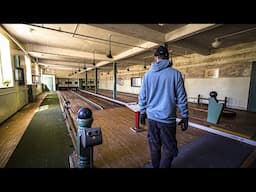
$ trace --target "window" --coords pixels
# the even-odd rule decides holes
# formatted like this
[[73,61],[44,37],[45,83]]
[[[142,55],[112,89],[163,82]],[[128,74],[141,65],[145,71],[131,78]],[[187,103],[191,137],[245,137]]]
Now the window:
[[205,77],[208,78],[218,78],[219,76],[219,68],[214,68],[216,69],[206,69],[205,72]]
[[0,35],[0,88],[8,87],[13,86],[13,76],[11,60],[10,47],[8,39],[6,39],[1,33]]
[[25,85],[24,74],[23,68],[16,68],[15,71],[15,80],[18,81],[19,85]]
[[32,83],[35,84],[39,84],[40,82],[40,76],[38,75],[32,75]]
[[27,84],[30,85],[32,84],[32,80],[31,65],[31,61],[29,57],[30,56],[25,55],[25,60],[26,70],[26,74]]
[[141,87],[142,79],[141,77],[132,77],[131,80],[131,87]]
[[16,68],[20,68],[20,56],[19,55],[15,55],[14,58],[14,64]]

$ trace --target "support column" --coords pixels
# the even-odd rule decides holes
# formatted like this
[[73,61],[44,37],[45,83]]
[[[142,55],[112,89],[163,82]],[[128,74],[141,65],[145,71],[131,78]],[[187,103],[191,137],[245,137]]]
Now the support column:
[[95,68],[95,94],[99,93],[98,92],[98,68]]
[[88,86],[87,82],[88,78],[87,77],[87,70],[85,73],[85,90],[89,89],[88,88],[88,87],[87,84]]
[[114,60],[113,65],[113,99],[116,99],[116,85],[117,81],[116,77],[117,69],[116,63]]
[[83,87],[83,79],[81,78],[79,78],[79,83],[78,81],[79,85],[79,89],[82,89]]

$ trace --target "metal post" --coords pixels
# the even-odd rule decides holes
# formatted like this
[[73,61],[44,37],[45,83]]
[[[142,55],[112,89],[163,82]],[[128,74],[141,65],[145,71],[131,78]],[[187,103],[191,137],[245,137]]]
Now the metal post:
[[83,87],[83,79],[81,78],[79,78],[79,83],[78,81],[79,85],[79,89],[82,89]]
[[95,68],[95,94],[99,93],[98,92],[98,68]]
[[224,102],[224,108],[228,107],[227,106],[227,97],[225,97]]
[[128,108],[129,108],[135,112],[135,126],[130,128],[132,131],[136,132],[140,132],[145,130],[144,128],[140,128],[140,122],[139,118],[140,120],[140,116],[139,105],[137,104],[135,105],[129,105]]
[[135,113],[135,128],[138,129],[140,128],[139,125],[140,112],[138,111],[136,112]]
[[82,108],[79,109],[78,113],[78,117],[77,121],[78,125],[77,142],[78,156],[79,160],[78,164],[79,168],[93,168],[93,147],[85,147],[85,139],[86,133],[85,128],[91,128],[91,127],[93,120],[91,109],[82,107]]
[[87,70],[85,73],[86,77],[85,75],[85,90],[87,90],[87,84],[88,86],[87,81],[88,81],[87,74]]
[[113,99],[116,99],[116,84],[117,82],[116,77],[117,69],[116,62],[113,62],[113,87],[114,85],[113,90]]

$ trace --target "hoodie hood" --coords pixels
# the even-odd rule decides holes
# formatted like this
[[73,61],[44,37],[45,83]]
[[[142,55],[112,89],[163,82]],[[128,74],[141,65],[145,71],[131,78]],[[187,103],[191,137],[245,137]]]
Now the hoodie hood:
[[160,60],[154,63],[153,64],[151,70],[156,72],[171,66],[170,61],[166,59],[162,59],[164,60]]

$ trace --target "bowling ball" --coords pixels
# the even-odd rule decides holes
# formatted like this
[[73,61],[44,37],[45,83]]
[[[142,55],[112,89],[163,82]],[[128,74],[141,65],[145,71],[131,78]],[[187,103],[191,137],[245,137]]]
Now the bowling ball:
[[92,117],[92,111],[88,108],[83,107],[79,109],[78,114],[78,118],[81,119],[88,119]]
[[211,91],[210,93],[210,97],[217,97],[217,92],[215,91]]

